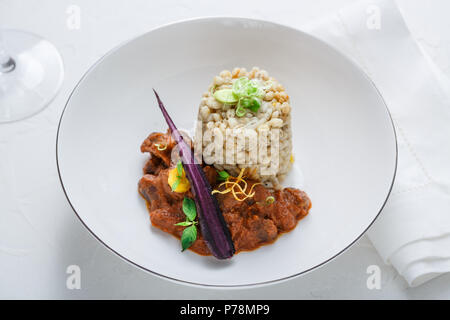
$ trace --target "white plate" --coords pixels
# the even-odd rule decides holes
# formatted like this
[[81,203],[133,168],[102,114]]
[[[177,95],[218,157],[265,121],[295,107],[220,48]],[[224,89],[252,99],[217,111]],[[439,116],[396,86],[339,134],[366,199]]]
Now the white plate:
[[[238,18],[208,18],[187,21],[164,26],[128,42],[104,56],[82,79],[70,97],[60,122],[57,145],[57,157],[60,176],[67,198],[84,225],[104,244],[127,261],[160,276],[188,283],[215,286],[241,286],[267,283],[292,277],[317,268],[345,250],[365,232],[380,212],[390,192],[396,171],[397,151],[395,134],[391,120],[382,98],[372,83],[356,65],[328,45],[300,31],[268,22]],[[293,107],[293,141],[297,170],[301,168],[303,182],[293,174],[288,181],[289,185],[303,188],[312,199],[313,207],[310,213],[292,232],[282,235],[275,243],[252,252],[243,252],[226,261],[218,261],[211,257],[203,257],[189,251],[181,253],[179,240],[151,226],[144,200],[138,195],[137,184],[142,174],[142,167],[148,156],[139,152],[141,141],[152,131],[165,131],[167,127],[158,109],[151,87],[156,88],[179,129],[193,129],[201,96],[217,73],[236,66],[247,67],[258,66],[266,70],[286,87]]]

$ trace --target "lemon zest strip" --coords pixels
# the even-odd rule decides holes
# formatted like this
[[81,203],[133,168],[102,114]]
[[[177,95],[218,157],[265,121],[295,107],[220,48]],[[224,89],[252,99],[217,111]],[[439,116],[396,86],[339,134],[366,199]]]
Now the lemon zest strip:
[[[234,177],[230,175],[225,182],[221,183],[216,189],[212,191],[212,195],[217,193],[221,194],[232,193],[234,198],[239,201],[243,201],[254,196],[256,191],[252,191],[256,185],[260,185],[262,183],[254,183],[251,187],[247,193],[248,184],[246,180],[245,182],[244,176],[245,168],[242,168],[238,176]],[[218,190],[224,186],[226,190]],[[239,185],[242,181],[243,186]],[[243,195],[243,197],[239,197],[238,195]],[[236,187],[239,190],[235,190]]]

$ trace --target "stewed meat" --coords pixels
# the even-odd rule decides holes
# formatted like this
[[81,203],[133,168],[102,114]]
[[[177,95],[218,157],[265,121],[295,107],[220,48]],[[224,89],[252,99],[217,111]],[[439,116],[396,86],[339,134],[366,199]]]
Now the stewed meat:
[[[292,188],[287,188],[275,191],[260,184],[254,186],[255,196],[242,201],[236,200],[232,193],[216,194],[217,199],[232,237],[236,252],[253,250],[263,245],[274,242],[280,234],[290,231],[296,227],[298,221],[307,215],[311,207],[311,202],[305,192]],[[146,200],[152,225],[181,239],[184,227],[174,225],[185,220],[185,216],[182,210],[182,204],[184,197],[194,198],[190,190],[184,193],[173,192],[168,183],[169,170],[176,165],[171,160],[171,153],[175,144],[169,134],[153,133],[142,143],[141,152],[150,152],[150,158],[144,166],[144,175],[139,182],[139,192]],[[211,255],[200,229],[197,239],[189,249],[201,255]],[[212,166],[203,166],[204,173],[214,190],[220,183],[217,179],[217,172]],[[250,188],[256,181],[247,180]],[[267,202],[269,197],[273,197],[273,201]],[[154,144],[158,144],[159,148]]]

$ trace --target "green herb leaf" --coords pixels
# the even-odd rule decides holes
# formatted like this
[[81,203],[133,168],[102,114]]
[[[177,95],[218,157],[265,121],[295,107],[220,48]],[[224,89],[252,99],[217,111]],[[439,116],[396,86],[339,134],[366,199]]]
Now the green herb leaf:
[[247,85],[246,88],[246,95],[249,97],[258,96],[260,93],[260,87],[259,83],[255,80],[250,80]]
[[180,183],[181,181],[180,177],[179,179],[178,177],[172,185],[172,191],[175,191]]
[[251,105],[251,99],[249,98],[243,98],[239,101],[239,105],[245,108],[249,108]]
[[229,174],[225,171],[222,171],[218,172],[219,177],[217,178],[220,180],[221,180],[225,181],[229,176]]
[[177,164],[177,169],[178,177],[181,178],[182,176],[183,170],[183,166],[181,160],[179,160]]
[[241,77],[233,83],[232,93],[238,100],[235,112],[238,117],[242,117],[246,114],[247,110],[246,109],[250,110],[253,112],[257,112],[261,105],[261,98],[264,94],[264,90],[261,85],[258,81],[254,79],[250,80],[246,77]]
[[189,226],[193,224],[193,222],[191,221],[183,221],[185,222],[180,222],[173,225],[177,226]]
[[195,241],[197,237],[197,229],[195,225],[191,225],[185,229],[184,230],[182,234],[181,240],[182,250],[183,251],[190,247]]
[[188,221],[194,221],[196,217],[197,212],[196,211],[196,207],[195,203],[192,199],[185,197],[183,201],[182,207],[183,211],[186,216]]
[[250,104],[247,108],[251,110],[253,112],[257,112],[259,109],[261,105],[261,103],[259,99],[254,97],[250,99]]

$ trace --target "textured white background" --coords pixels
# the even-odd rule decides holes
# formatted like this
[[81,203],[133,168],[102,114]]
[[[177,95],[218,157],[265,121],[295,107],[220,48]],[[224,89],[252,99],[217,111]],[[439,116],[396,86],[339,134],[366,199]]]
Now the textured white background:
[[[312,273],[286,282],[264,287],[249,289],[221,290],[183,286],[148,274],[128,264],[110,252],[92,237],[75,216],[65,199],[57,176],[55,156],[55,143],[58,120],[70,92],[87,68],[111,48],[126,40],[161,24],[187,18],[210,15],[245,16],[265,19],[301,28],[306,23],[351,3],[356,0],[311,0],[291,1],[281,0],[237,1],[177,0],[163,1],[135,0],[131,1],[109,0],[94,1],[88,0],[0,0],[0,27],[23,29],[37,33],[49,39],[58,47],[64,59],[66,75],[62,90],[50,107],[34,117],[20,123],[0,125],[0,298],[54,298],[58,299],[95,298],[157,298],[244,299],[386,298],[414,299],[423,298],[450,299],[450,274],[444,275],[417,288],[408,288],[406,283],[390,266],[385,266],[365,236],[345,253],[330,263]],[[398,4],[414,37],[446,75],[450,77],[450,2],[446,0],[399,0]],[[82,290],[67,290],[66,285],[66,267],[72,264],[80,265],[82,273]],[[366,286],[366,268],[372,264],[380,265],[382,272],[381,290],[368,290]],[[81,29],[71,31],[66,27],[67,9],[72,4],[81,8]]]

